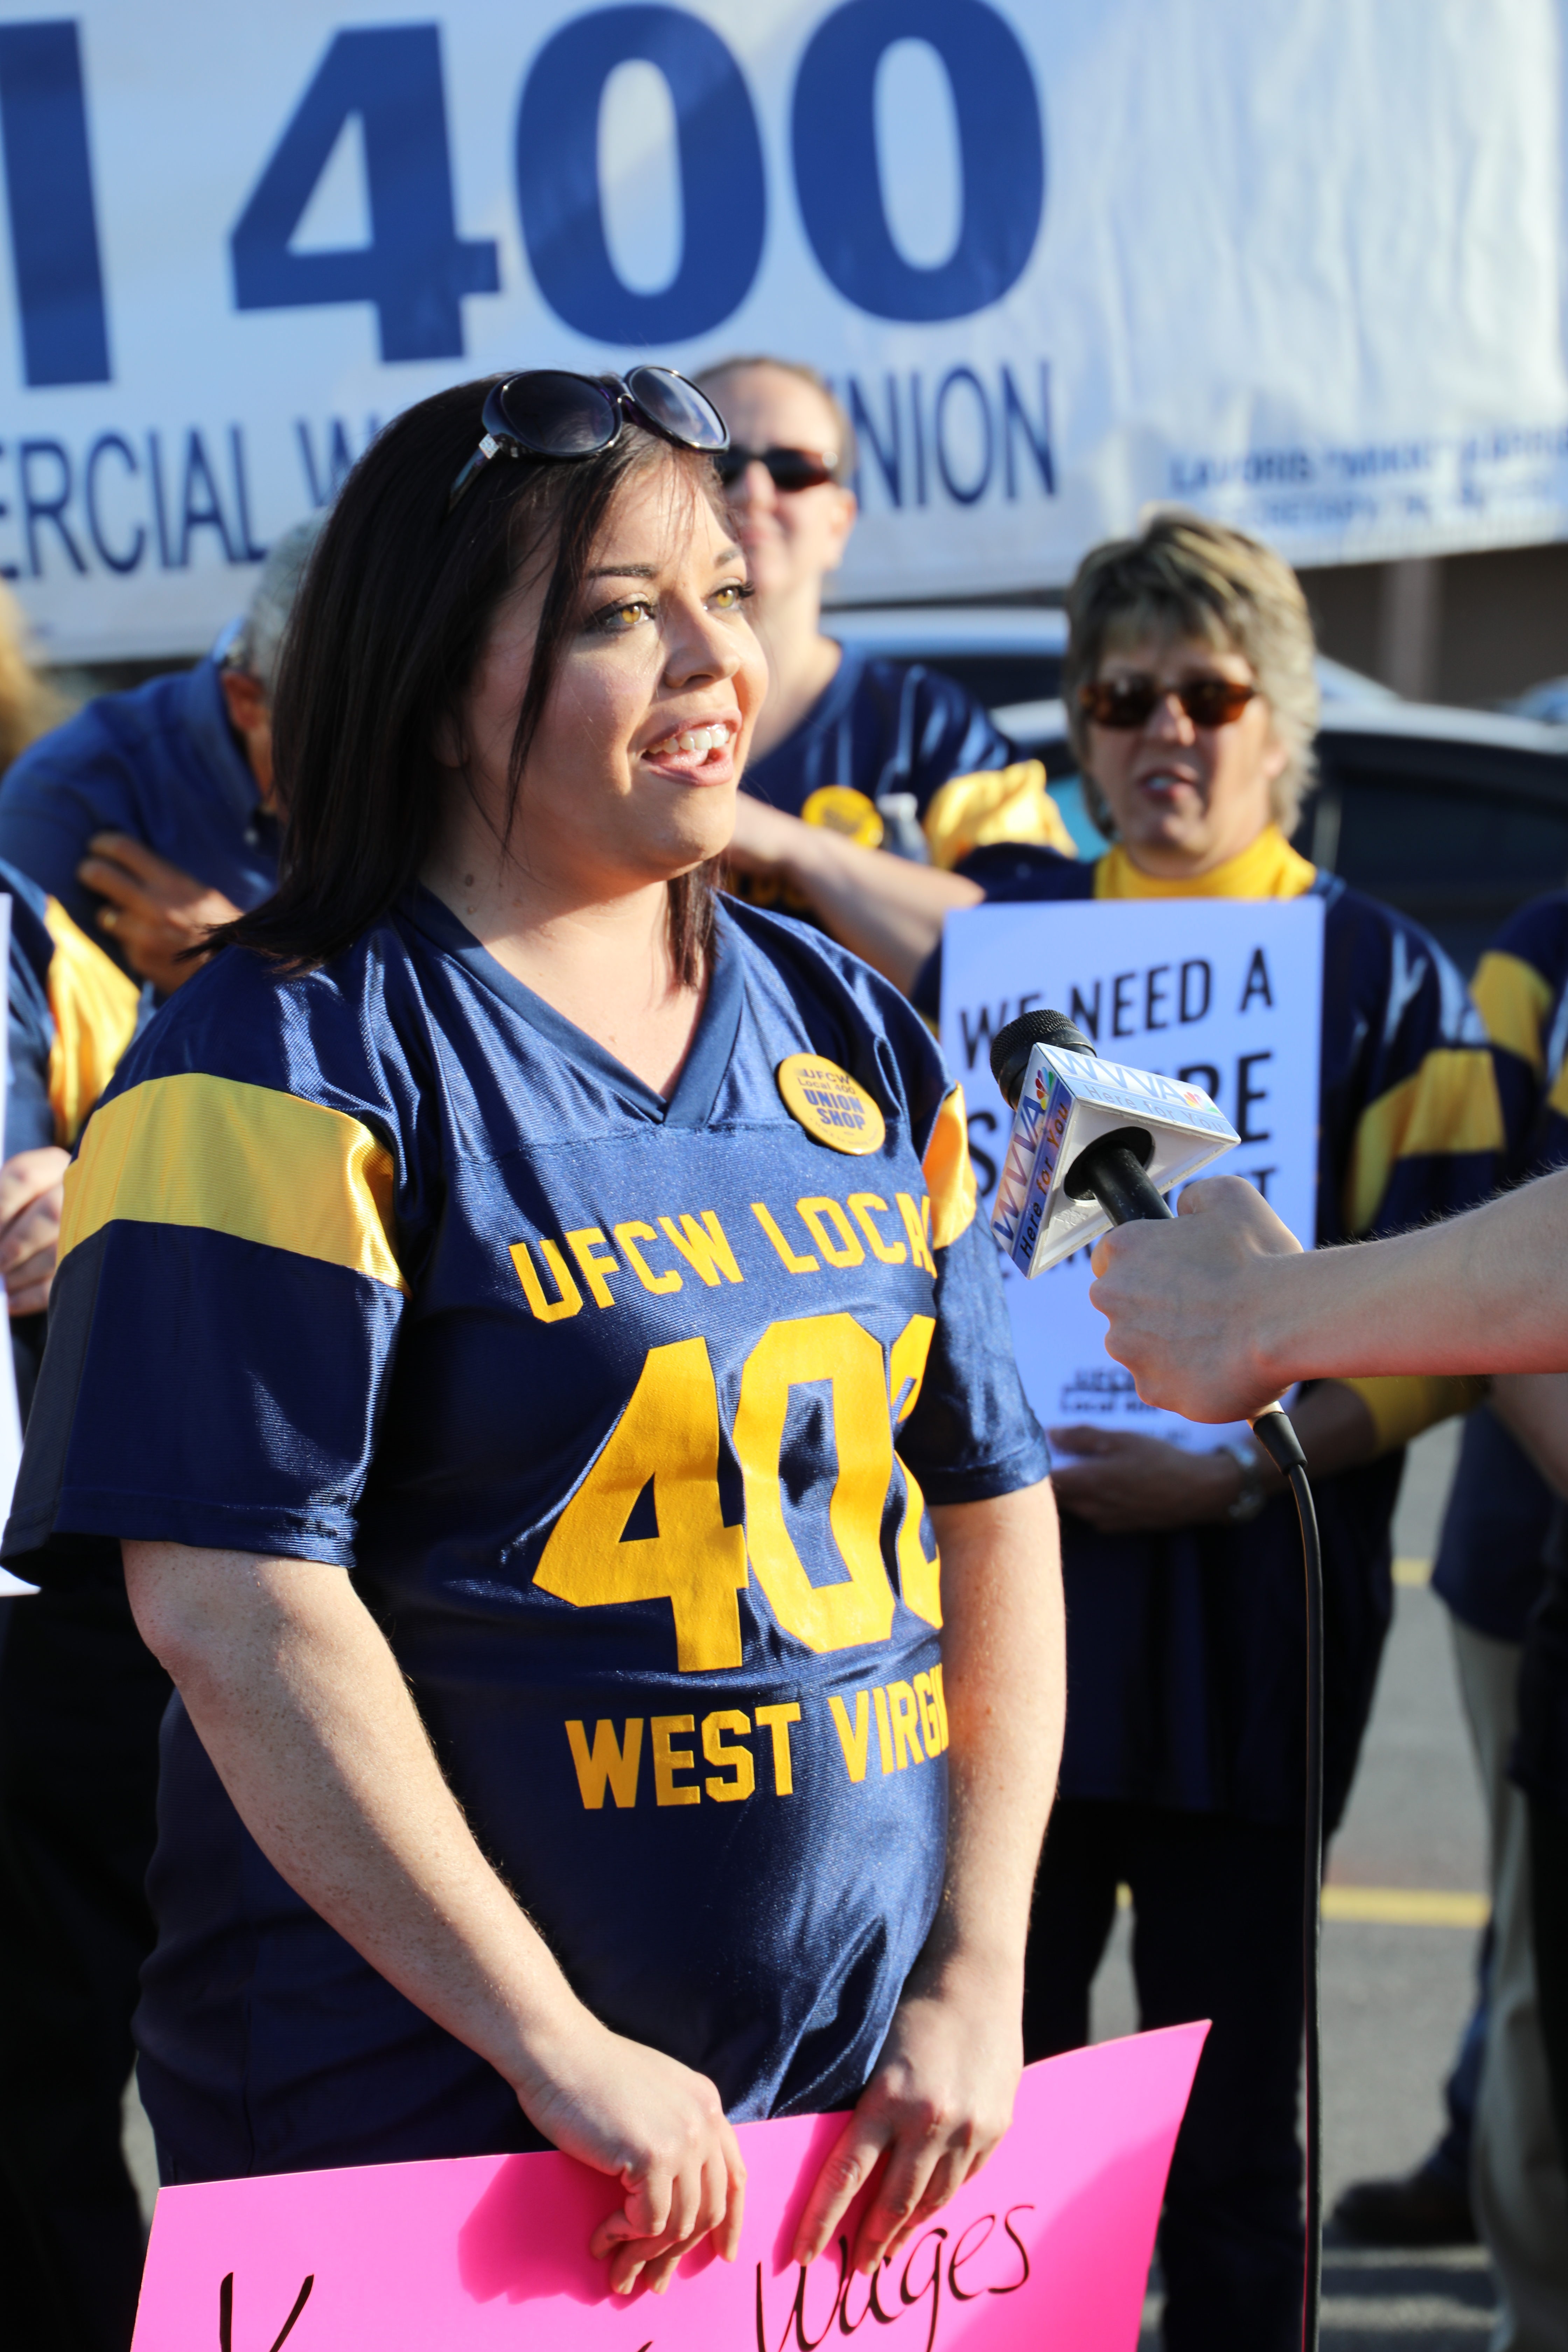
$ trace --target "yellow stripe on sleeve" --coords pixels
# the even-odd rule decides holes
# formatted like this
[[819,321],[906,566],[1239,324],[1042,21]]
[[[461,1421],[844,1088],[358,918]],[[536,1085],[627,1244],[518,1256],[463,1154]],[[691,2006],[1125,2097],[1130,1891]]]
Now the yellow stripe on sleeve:
[[49,1053],[47,1085],[57,1142],[65,1149],[73,1146],[94,1105],[135,1033],[140,1002],[140,990],[76,924],[55,898],[47,898],[45,920],[53,946],[46,988],[56,1031]]
[[1447,1419],[1468,1412],[1485,1397],[1488,1382],[1480,1377],[1403,1375],[1347,1378],[1342,1383],[1360,1397],[1371,1415],[1377,1435],[1379,1454],[1405,1446],[1426,1430]]
[[955,1087],[943,1101],[922,1164],[931,1211],[931,1239],[933,1249],[946,1246],[960,1236],[972,1223],[976,1212],[976,1187],[969,1151],[964,1101],[962,1087]]
[[1500,1151],[1504,1146],[1503,1118],[1490,1053],[1480,1048],[1434,1048],[1413,1075],[1368,1105],[1358,1122],[1345,1188],[1343,1212],[1348,1231],[1363,1234],[1373,1225],[1396,1160],[1425,1155]]
[[284,1092],[198,1072],[148,1080],[103,1106],[89,1121],[79,1157],[67,1174],[59,1258],[112,1221],[202,1228],[344,1267],[390,1286],[406,1290],[393,1248],[395,1171],[390,1153],[367,1127],[349,1116]]
[[1009,841],[1042,845],[1075,858],[1078,851],[1058,806],[1047,792],[1046,768],[1038,760],[1015,762],[1002,769],[952,778],[934,793],[921,820],[934,866],[950,870],[976,847]]
[[1542,1026],[1552,998],[1552,990],[1544,976],[1527,961],[1510,954],[1489,950],[1479,961],[1470,992],[1492,1043],[1523,1059],[1540,1076],[1545,1069]]

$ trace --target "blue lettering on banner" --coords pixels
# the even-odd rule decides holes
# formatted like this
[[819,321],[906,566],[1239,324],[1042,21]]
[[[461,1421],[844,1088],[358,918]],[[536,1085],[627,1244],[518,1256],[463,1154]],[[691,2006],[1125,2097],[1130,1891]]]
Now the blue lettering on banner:
[[[274,151],[231,236],[236,307],[247,310],[365,302],[376,308],[383,362],[460,357],[464,352],[461,298],[500,289],[498,250],[493,239],[461,239],[455,222],[438,26],[416,25],[339,31]],[[289,246],[347,121],[356,114],[363,124],[371,236],[368,246],[325,252],[293,252]]]
[[29,387],[110,382],[107,330],[77,24],[63,20],[0,26],[0,128],[25,377]]
[[[23,440],[18,450],[18,469],[29,571],[36,579],[42,572],[38,525],[51,523],[75,572],[85,574],[89,568],[65,519],[72,493],[72,469],[68,453],[59,441],[45,438]],[[47,496],[35,480],[35,466],[40,457],[55,469]]]
[[[1049,364],[1037,362],[1037,415],[1030,414],[1020,381],[1027,373],[1004,362],[990,386],[977,368],[964,362],[949,368],[930,394],[918,370],[900,376],[889,372],[868,384],[852,373],[836,383],[862,449],[855,487],[864,504],[873,482],[889,508],[929,503],[928,448],[934,459],[936,478],[947,498],[957,505],[976,505],[999,485],[1002,499],[1012,504],[1035,486],[1045,498],[1056,496],[1057,479],[1051,436]],[[912,453],[912,471],[905,467],[906,449]]]
[[[1012,27],[986,0],[844,0],[816,30],[804,53],[793,99],[792,138],[796,192],[806,236],[827,279],[847,300],[876,318],[930,324],[969,315],[1001,299],[1022,274],[1035,247],[1045,203],[1045,155],[1039,102],[1028,58]],[[877,152],[874,87],[881,58],[893,44],[913,38],[933,49],[948,77],[957,121],[963,181],[961,227],[953,252],[934,267],[911,265],[895,246],[885,211]]]
[[[668,5],[637,5],[601,8],[566,23],[543,45],[528,76],[519,110],[516,144],[517,198],[529,258],[542,298],[564,322],[584,335],[610,342],[653,343],[693,338],[717,326],[745,299],[761,261],[767,216],[763,159],[754,110],[739,68],[721,36],[689,12]],[[674,278],[657,292],[633,289],[616,273],[605,238],[598,163],[598,122],[604,86],[617,67],[634,59],[653,65],[668,85],[677,121],[682,222],[682,252]]]
[[[334,499],[355,461],[344,420],[334,415],[322,437],[324,446],[319,466],[308,419],[300,418],[295,420],[295,436],[310,501],[317,509],[326,508]],[[367,418],[363,445],[366,448],[381,428],[378,418]]]
[[[966,505],[977,503],[989,485],[994,457],[994,440],[990,409],[984,390],[973,370],[964,364],[950,369],[938,388],[935,404],[935,431],[937,461],[945,488],[954,502]],[[946,423],[950,395],[960,384],[968,386],[977,413],[980,437],[984,454],[979,471],[967,485],[955,478],[949,458]]]
[[237,560],[201,433],[194,428],[186,434],[181,495],[180,523],[176,568],[188,568],[192,534],[202,528],[215,531],[226,560],[232,564]]
[[110,546],[99,505],[99,469],[102,459],[112,455],[130,477],[140,474],[140,461],[129,442],[116,432],[102,434],[91,445],[85,466],[84,488],[87,527],[93,548],[106,567],[116,573],[129,573],[139,568],[146,544],[146,527],[138,521],[129,545]]
[[[0,446],[0,468],[14,467],[15,498],[0,499],[0,523],[15,520],[16,561],[0,560],[0,580],[104,572],[121,577],[152,570],[174,573],[212,564],[230,570],[263,562],[268,550],[255,533],[251,492],[252,465],[246,427],[233,422],[226,427],[189,425],[177,435],[151,430],[142,438],[107,428],[77,444],[40,436]],[[355,456],[342,418],[296,419],[294,439],[310,503],[329,504]],[[365,446],[380,427],[372,416],[365,420]]]

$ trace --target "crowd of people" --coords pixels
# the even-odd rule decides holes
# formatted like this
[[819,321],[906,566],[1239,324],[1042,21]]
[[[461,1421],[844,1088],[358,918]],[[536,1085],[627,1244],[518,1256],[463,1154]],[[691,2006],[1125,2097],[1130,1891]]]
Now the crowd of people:
[[[142,2252],[120,2116],[132,2052],[165,2182],[554,2145],[617,2179],[624,2200],[594,2241],[612,2288],[659,2287],[703,2239],[733,2254],[745,2189],[735,2121],[843,2107],[849,2117],[799,2221],[795,2258],[815,2259],[874,2176],[847,2259],[871,2269],[952,2195],[1005,2130],[1021,2063],[1079,2046],[1121,1887],[1130,1889],[1142,2023],[1212,2019],[1159,2231],[1170,2352],[1286,2352],[1301,2326],[1301,1620],[1294,1507],[1262,1448],[1039,1427],[1014,1366],[996,1255],[976,1207],[961,1096],[931,1036],[946,914],[981,902],[1321,898],[1325,956],[1315,1243],[1375,1244],[1568,1161],[1568,891],[1525,909],[1467,986],[1433,940],[1293,848],[1319,712],[1310,615],[1289,568],[1253,539],[1179,512],[1087,555],[1070,589],[1063,691],[1087,807],[1110,846],[1079,858],[1046,780],[955,680],[841,648],[822,604],[855,523],[853,425],[809,367],[742,355],[690,382],[654,366],[613,380],[542,371],[438,394],[384,429],[322,516],[278,543],[245,616],[197,666],[55,719],[25,662],[0,667],[0,884],[13,901],[0,1257],[27,1434],[3,1558],[38,1591],[0,1608],[0,2250],[29,2345],[124,2352]],[[1328,1829],[1349,1799],[1392,1612],[1390,1528],[1408,1440],[1444,1416],[1469,1414],[1438,1566],[1492,1827],[1493,1926],[1446,2141],[1410,2179],[1352,2191],[1342,2225],[1394,2242],[1482,2231],[1505,2298],[1499,2352],[1568,2343],[1563,2024],[1535,1966],[1552,1820],[1566,1812],[1552,1689],[1525,1641],[1567,1561],[1552,1449],[1463,1360],[1419,1371],[1365,1358],[1311,1378],[1292,1408],[1324,1531]]]

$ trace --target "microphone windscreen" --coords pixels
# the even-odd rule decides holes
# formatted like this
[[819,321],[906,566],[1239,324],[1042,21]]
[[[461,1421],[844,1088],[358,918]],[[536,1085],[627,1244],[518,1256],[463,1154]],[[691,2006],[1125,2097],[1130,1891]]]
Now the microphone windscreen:
[[1096,1049],[1070,1020],[1058,1011],[1045,1008],[1026,1013],[1006,1024],[998,1034],[991,1046],[990,1062],[993,1076],[1009,1108],[1016,1110],[1031,1052],[1036,1044],[1093,1055]]

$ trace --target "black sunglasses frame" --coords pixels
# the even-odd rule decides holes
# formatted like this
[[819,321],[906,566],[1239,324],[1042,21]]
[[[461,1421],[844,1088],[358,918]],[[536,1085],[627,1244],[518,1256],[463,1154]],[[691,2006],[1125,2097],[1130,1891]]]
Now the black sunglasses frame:
[[[732,443],[716,460],[721,484],[729,489],[752,463],[763,465],[777,490],[787,495],[837,481],[838,452],[831,450],[814,450],[790,446],[776,446],[764,449],[747,448]],[[786,478],[796,472],[801,478]]]
[[[1095,680],[1079,688],[1079,704],[1093,723],[1110,731],[1131,732],[1142,729],[1162,703],[1173,695],[1193,725],[1207,730],[1235,723],[1260,690],[1252,684],[1213,677],[1194,678],[1180,685],[1165,686],[1151,677],[1141,676],[1122,680]],[[1125,698],[1116,716],[1107,716],[1107,703],[1100,698],[1116,695]]]
[[[482,413],[480,443],[453,484],[447,511],[449,516],[484,468],[497,455],[538,462],[576,463],[611,448],[629,424],[637,424],[676,446],[716,457],[730,447],[728,431],[718,410],[700,390],[675,371],[643,363],[626,376],[594,377],[567,370],[531,370],[496,383],[489,390]],[[531,378],[573,383],[595,395],[603,409],[601,433],[571,447],[551,446],[542,426],[534,430],[512,411],[511,399]],[[659,416],[649,404],[667,379],[699,406],[700,435],[687,434]]]

